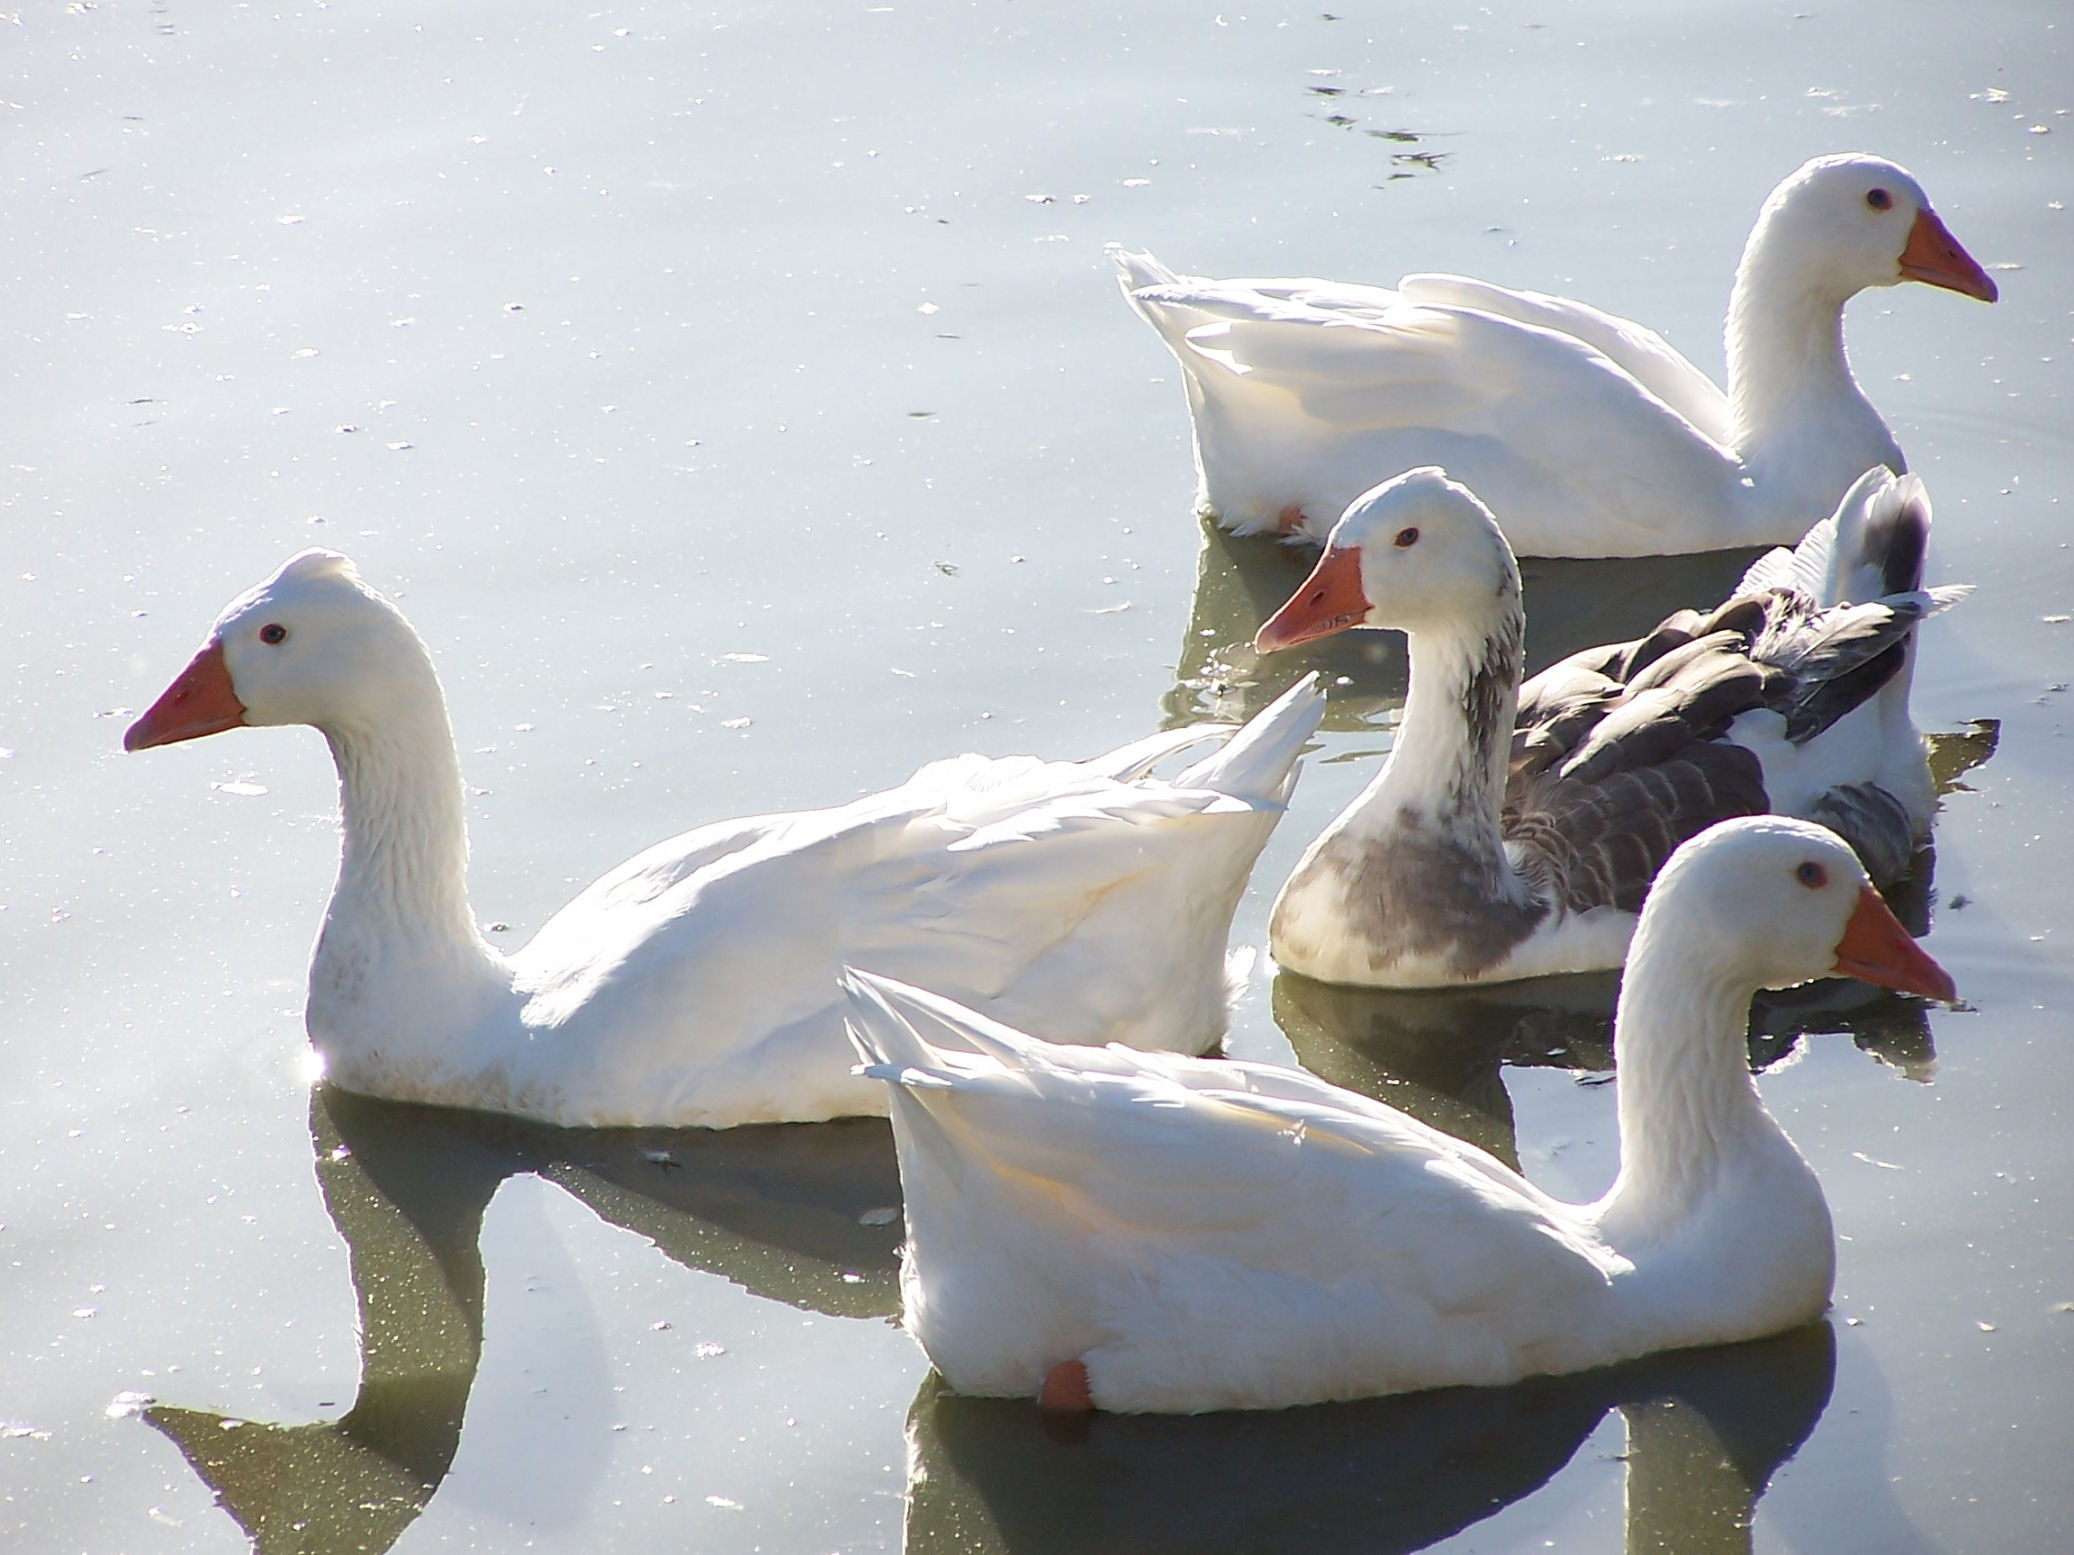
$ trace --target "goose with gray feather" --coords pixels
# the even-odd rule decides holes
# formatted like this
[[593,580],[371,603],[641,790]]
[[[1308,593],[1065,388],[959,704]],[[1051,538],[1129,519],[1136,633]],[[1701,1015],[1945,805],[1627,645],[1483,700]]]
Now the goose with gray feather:
[[1424,467],[1377,486],[1347,508],[1310,579],[1257,633],[1256,647],[1271,652],[1357,626],[1391,626],[1407,633],[1411,685],[1391,752],[1377,778],[1305,852],[1273,906],[1269,945],[1279,965],[1324,981],[1410,988],[1493,981],[1620,966],[1650,882],[1677,845],[1724,818],[1774,812],[1822,822],[1851,842],[1881,884],[1904,876],[1934,808],[1934,792],[1907,705],[1915,625],[1967,591],[1919,588],[1931,510],[1919,480],[1869,470],[1799,549],[1762,558],[1730,600],[1709,611],[1680,611],[1643,639],[1577,653],[1520,686],[1525,621],[1517,563],[1489,508],[1440,470]]

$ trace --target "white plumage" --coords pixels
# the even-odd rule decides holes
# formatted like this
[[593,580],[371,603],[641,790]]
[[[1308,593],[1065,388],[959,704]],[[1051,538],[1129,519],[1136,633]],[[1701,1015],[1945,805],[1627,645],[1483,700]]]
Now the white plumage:
[[1407,275],[1395,290],[1307,278],[1215,280],[1177,275],[1148,255],[1116,252],[1127,298],[1173,351],[1183,370],[1194,429],[1200,508],[1235,531],[1299,531],[1319,542],[1358,493],[1411,466],[1442,464],[1493,504],[1518,555],[1586,557],[1663,554],[1795,541],[1874,463],[1904,471],[1902,453],[1852,377],[1843,349],[1842,308],[1855,292],[1912,278],[1994,301],[1995,285],[1946,231],[1914,178],[1879,157],[1818,157],[1784,180],[1766,200],[1739,264],[1728,313],[1726,393],[1650,329],[1577,302],[1450,275]]
[[1060,1369],[1084,1368],[1088,1397],[1105,1410],[1178,1412],[1285,1405],[1585,1369],[1659,1349],[1754,1337],[1814,1318],[1827,1303],[1833,1264],[1830,1220],[1818,1181],[1764,1107],[1746,1068],[1743,1036],[1752,992],[1840,969],[1945,998],[1951,984],[1885,911],[1844,843],[1806,823],[1763,817],[1725,824],[1679,851],[1648,906],[1620,1001],[1620,1179],[1588,1206],[1557,1201],[1485,1153],[1376,1102],[1283,1067],[1039,1043],[939,996],[859,972],[848,978],[851,1032],[869,1075],[889,1083],[907,1214],[906,1323],[953,1387],[972,1394],[1034,1397]]
[[[883,1111],[884,1091],[851,1075],[834,976],[845,959],[888,967],[1066,1039],[1203,1051],[1222,1036],[1226,1009],[1225,949],[1231,917],[1254,860],[1281,815],[1324,698],[1307,680],[1240,730],[1208,725],[1157,735],[1084,763],[964,755],[928,765],[899,787],[834,808],[721,822],[654,845],[593,883],[510,957],[483,941],[467,901],[462,782],[440,685],[422,641],[341,555],[311,550],[229,605],[194,663],[129,733],[132,750],[245,724],[310,723],[326,734],[340,771],[345,836],[341,870],[310,968],[308,1031],[332,1082],[373,1095],[513,1113],[560,1125],[727,1125]],[[1222,745],[1170,781],[1147,775],[1161,758],[1213,741]]]

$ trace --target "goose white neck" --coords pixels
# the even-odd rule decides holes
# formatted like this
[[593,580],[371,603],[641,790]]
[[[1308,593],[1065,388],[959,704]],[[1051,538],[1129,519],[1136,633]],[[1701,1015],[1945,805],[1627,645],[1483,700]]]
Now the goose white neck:
[[1812,405],[1831,407],[1826,423],[1840,404],[1880,426],[1850,371],[1843,338],[1843,311],[1853,291],[1814,273],[1795,255],[1783,253],[1761,225],[1751,238],[1735,277],[1725,328],[1727,375],[1736,446],[1747,460],[1761,460],[1765,445],[1791,433]]
[[1748,980],[1711,965],[1691,947],[1654,932],[1646,915],[1630,953],[1615,1017],[1620,1165],[1616,1182],[1598,1208],[1602,1230],[1617,1245],[1671,1229],[1700,1203],[1720,1179],[1726,1162],[1753,1149],[1794,1148],[1763,1106],[1747,1064],[1746,1034],[1753,990]]
[[393,709],[379,726],[325,728],[340,780],[343,839],[340,872],[331,907],[412,936],[481,946],[467,898],[464,793],[453,737],[435,684],[429,706]]
[[479,935],[467,898],[464,794],[454,742],[436,675],[426,659],[393,687],[377,716],[335,720],[320,726],[332,748],[340,779],[343,839],[340,871],[311,964],[308,1029],[335,1080],[387,1094],[409,1094],[394,1077],[407,1064],[461,1061],[454,1038],[510,994],[509,967]]

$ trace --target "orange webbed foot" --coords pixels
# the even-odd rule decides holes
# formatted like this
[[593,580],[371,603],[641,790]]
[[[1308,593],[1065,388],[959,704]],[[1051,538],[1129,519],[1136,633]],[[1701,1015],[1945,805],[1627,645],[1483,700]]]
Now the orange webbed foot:
[[1094,1410],[1087,1368],[1083,1361],[1076,1359],[1058,1364],[1046,1374],[1038,1398],[1039,1407],[1048,1411],[1086,1413]]

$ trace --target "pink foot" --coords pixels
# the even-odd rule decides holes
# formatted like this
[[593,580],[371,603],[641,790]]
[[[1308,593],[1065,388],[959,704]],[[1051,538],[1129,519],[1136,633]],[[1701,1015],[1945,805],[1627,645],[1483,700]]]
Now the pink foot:
[[1276,521],[1277,532],[1285,537],[1297,534],[1302,528],[1304,517],[1301,505],[1292,503],[1284,506],[1278,513]]
[[1084,1362],[1077,1359],[1061,1363],[1047,1373],[1041,1388],[1038,1400],[1040,1408],[1052,1411],[1083,1413],[1094,1410],[1087,1369]]

